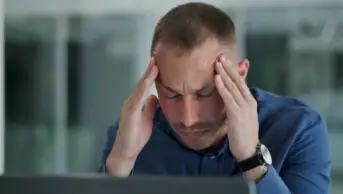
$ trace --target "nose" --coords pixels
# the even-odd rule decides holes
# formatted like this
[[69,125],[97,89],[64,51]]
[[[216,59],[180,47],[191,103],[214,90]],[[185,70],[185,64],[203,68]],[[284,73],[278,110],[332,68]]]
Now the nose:
[[200,120],[199,114],[200,108],[198,103],[196,99],[192,99],[192,97],[184,97],[183,102],[182,100],[181,117],[181,122],[187,127],[189,127],[196,123]]

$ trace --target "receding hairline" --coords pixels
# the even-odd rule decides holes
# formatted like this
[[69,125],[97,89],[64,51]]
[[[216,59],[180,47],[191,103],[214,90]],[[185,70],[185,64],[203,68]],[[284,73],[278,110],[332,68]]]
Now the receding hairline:
[[167,48],[173,51],[173,52],[177,51],[181,52],[180,53],[176,55],[180,56],[184,54],[190,54],[198,49],[202,48],[206,43],[211,41],[212,40],[213,40],[218,43],[219,47],[220,47],[217,51],[219,56],[220,55],[226,55],[229,53],[237,54],[237,45],[235,41],[234,42],[228,41],[221,41],[217,39],[217,38],[213,36],[209,36],[199,45],[193,48],[185,48],[179,45],[173,43],[169,41],[164,41],[162,40],[157,42],[155,46],[151,52],[151,57],[156,55],[159,51],[161,47]]
[[178,47],[184,50],[192,50],[198,46],[203,44],[209,38],[215,38],[222,45],[236,44],[235,30],[235,26],[230,16],[218,8],[217,8],[212,5],[204,3],[187,3],[175,7],[165,14],[156,25],[151,46],[151,52],[152,56],[155,51],[157,44],[161,43]]
[[151,56],[155,55],[157,47],[162,44],[164,45],[173,48],[177,48],[183,51],[187,52],[191,52],[205,44],[208,41],[212,39],[217,41],[220,46],[231,48],[235,48],[237,44],[236,42],[236,38],[235,37],[229,38],[223,38],[217,37],[212,33],[206,30],[202,36],[204,37],[199,43],[189,48],[185,47],[181,44],[177,43],[174,42],[172,38],[162,37],[157,41],[155,43],[151,48]]

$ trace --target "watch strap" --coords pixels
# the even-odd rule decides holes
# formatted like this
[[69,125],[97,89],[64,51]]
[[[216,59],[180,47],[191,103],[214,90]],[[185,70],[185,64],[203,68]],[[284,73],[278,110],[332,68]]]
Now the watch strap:
[[256,153],[251,157],[247,159],[237,163],[240,169],[244,172],[252,169],[262,165],[265,165],[266,163],[263,159],[260,147],[262,145],[260,144],[257,145]]

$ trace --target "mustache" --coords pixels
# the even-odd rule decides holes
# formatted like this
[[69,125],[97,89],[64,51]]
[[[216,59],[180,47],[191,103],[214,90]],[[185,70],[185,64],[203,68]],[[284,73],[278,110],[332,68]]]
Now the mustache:
[[210,122],[200,122],[198,123],[192,124],[191,126],[187,126],[183,123],[176,123],[174,124],[175,128],[180,129],[178,130],[189,131],[200,131],[212,128],[216,125]]
[[190,126],[186,126],[185,124],[181,122],[177,123],[173,123],[175,124],[173,125],[176,129],[186,131],[202,131],[210,129],[214,129],[223,125],[226,121],[226,115],[224,114],[225,115],[221,116],[219,120],[215,122],[199,122],[195,123]]

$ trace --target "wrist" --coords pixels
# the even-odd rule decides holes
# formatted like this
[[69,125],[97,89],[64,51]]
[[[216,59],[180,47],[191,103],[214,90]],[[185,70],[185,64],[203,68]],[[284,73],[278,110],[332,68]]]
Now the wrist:
[[257,142],[252,143],[247,146],[243,147],[245,148],[240,149],[241,151],[234,155],[235,158],[237,162],[240,162],[246,160],[250,158],[256,154],[256,147],[259,143],[259,141],[255,141]]
[[268,168],[266,165],[262,165],[260,166],[259,166],[250,170],[246,171],[243,173],[244,177],[248,180],[253,181],[257,183],[264,177],[267,172]]
[[250,148],[245,150],[246,151],[239,153],[241,154],[237,154],[236,156],[234,156],[237,162],[240,162],[246,160],[251,157],[256,153],[256,145],[254,148]]
[[106,173],[110,174],[111,175],[122,177],[128,177],[130,174],[134,166],[136,159],[137,158],[128,158],[122,157],[114,152],[114,148],[106,160]]
[[240,168],[249,179],[254,180],[256,181],[257,179],[265,174],[267,170],[268,169],[266,165],[270,165],[272,164],[272,160],[271,155],[269,151],[266,146],[262,144],[258,144],[256,148],[255,153],[251,156],[245,159],[243,159],[237,162],[237,163]]

